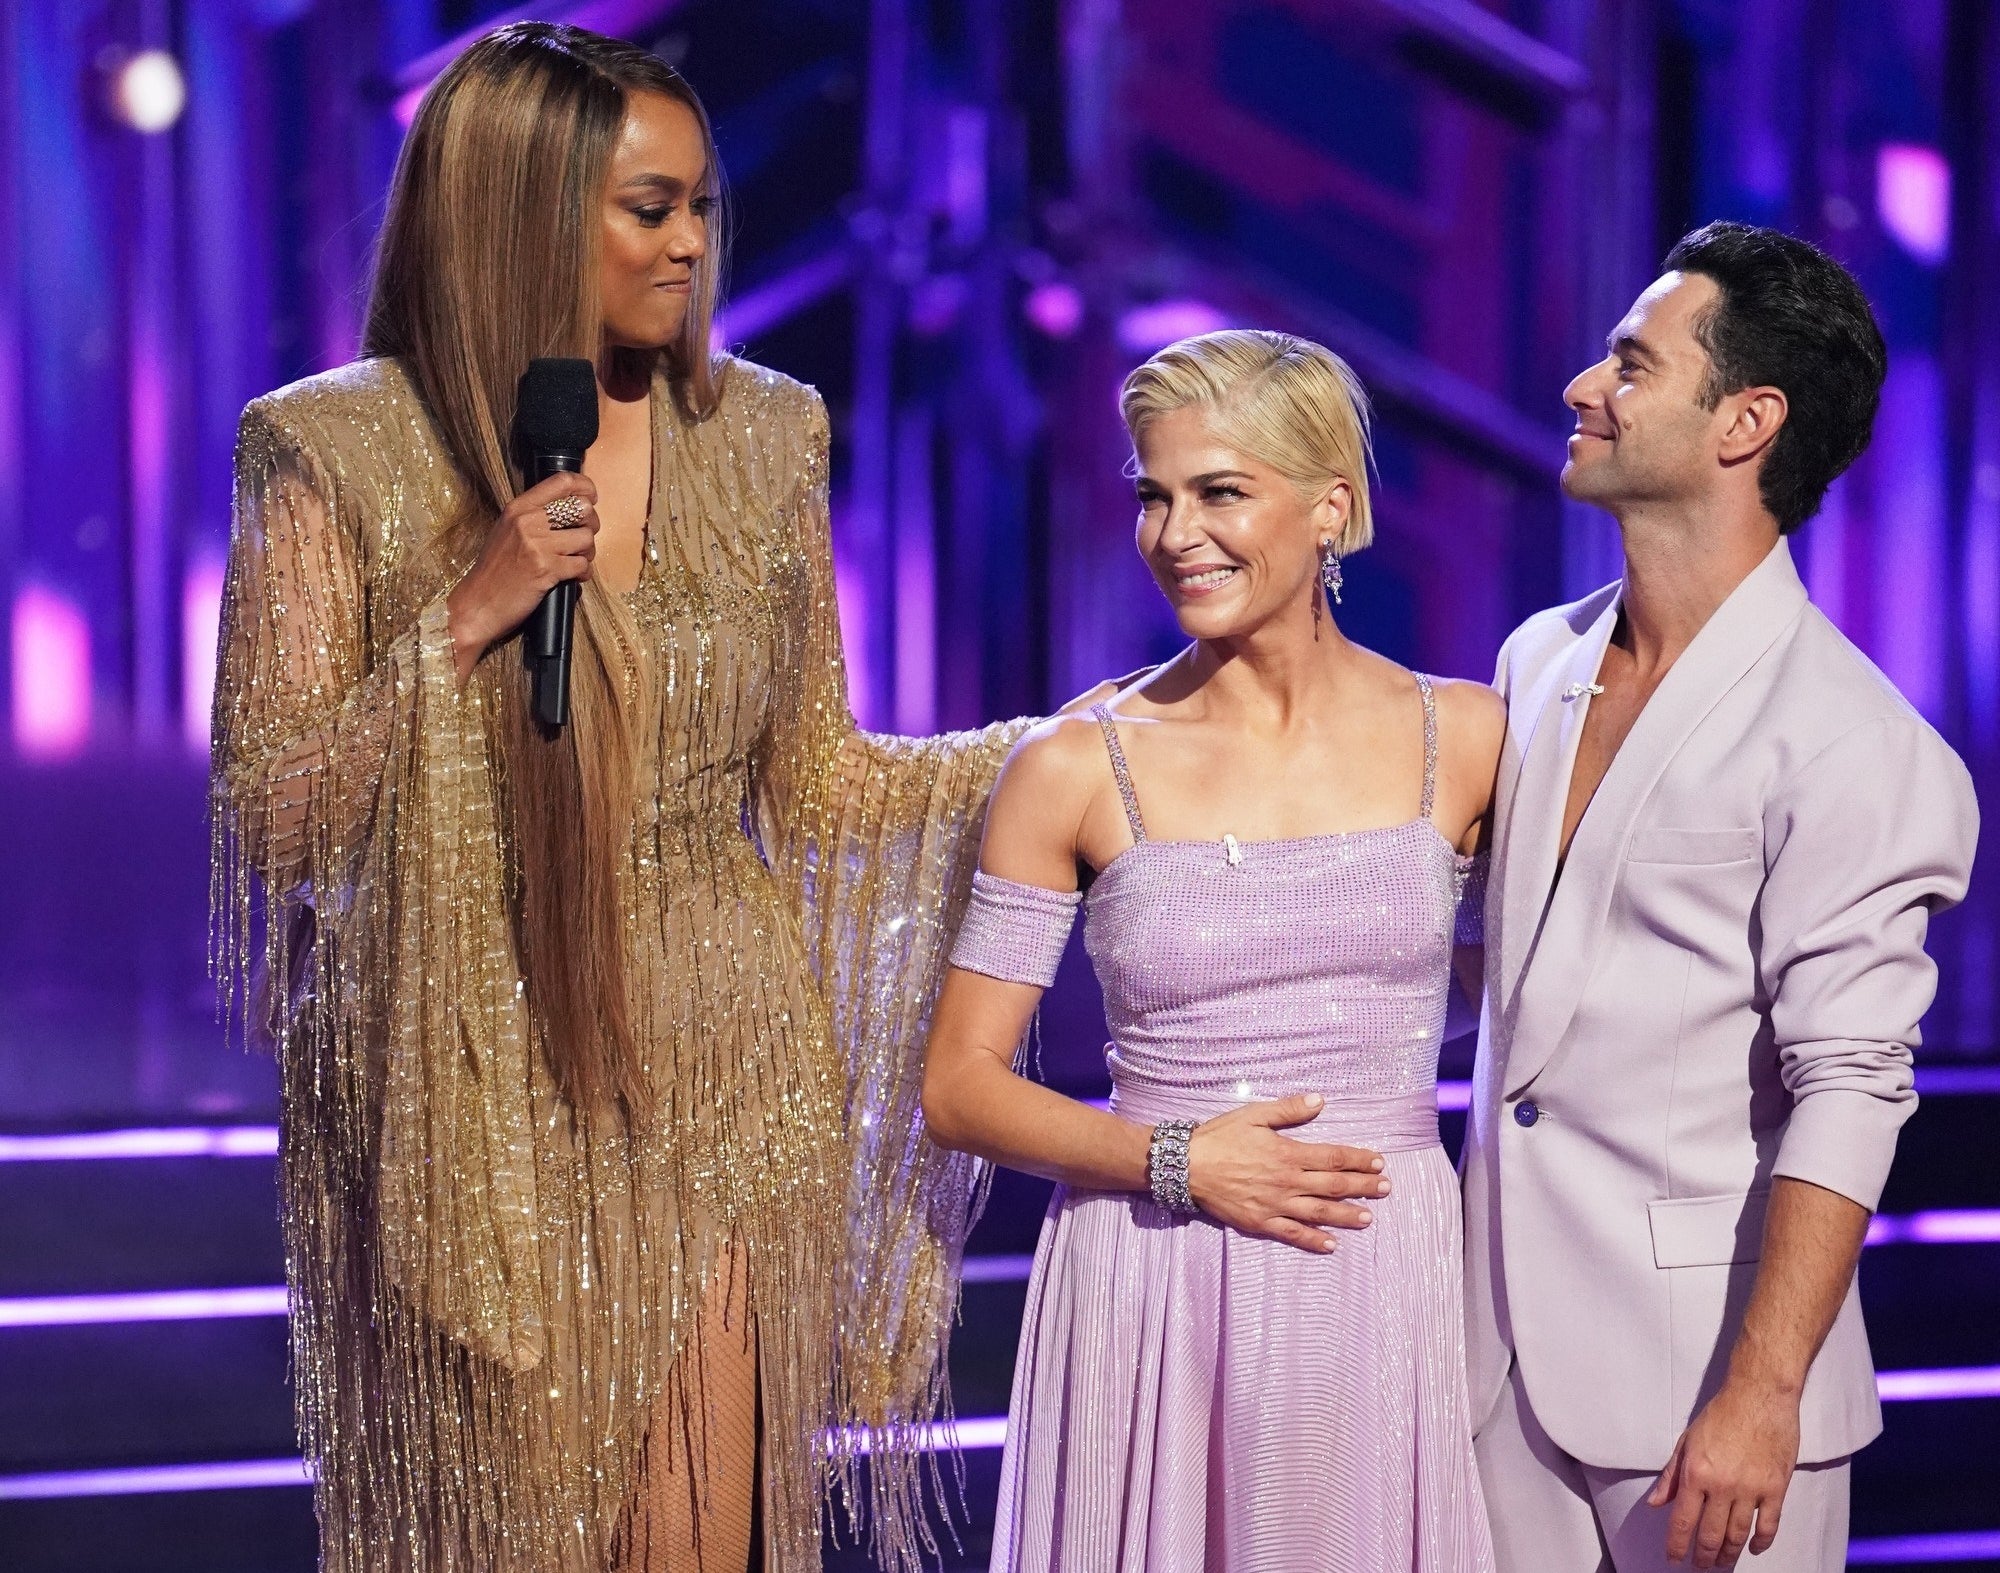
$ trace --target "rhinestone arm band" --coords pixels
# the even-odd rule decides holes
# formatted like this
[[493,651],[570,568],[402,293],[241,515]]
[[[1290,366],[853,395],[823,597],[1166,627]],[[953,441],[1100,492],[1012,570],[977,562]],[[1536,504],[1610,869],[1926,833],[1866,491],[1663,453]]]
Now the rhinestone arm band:
[[1196,1122],[1185,1120],[1165,1120],[1156,1125],[1149,1145],[1147,1167],[1149,1188],[1154,1201],[1171,1212],[1192,1216],[1199,1211],[1189,1189],[1189,1144]]
[[1005,981],[1025,983],[1046,989],[1054,980],[1081,901],[1080,893],[1056,891],[1003,879],[979,870],[974,872],[971,896],[960,923],[949,961],[953,966]]
[[1473,857],[1458,859],[1456,874],[1457,893],[1454,930],[1454,944],[1458,946],[1482,946],[1485,942],[1484,914],[1490,861],[1488,853],[1482,852]]

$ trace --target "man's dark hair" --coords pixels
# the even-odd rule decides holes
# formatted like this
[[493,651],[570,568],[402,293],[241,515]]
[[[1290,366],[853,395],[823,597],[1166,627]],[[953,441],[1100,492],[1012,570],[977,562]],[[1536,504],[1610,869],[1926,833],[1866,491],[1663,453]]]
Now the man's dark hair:
[[1853,275],[1817,247],[1775,229],[1717,220],[1682,237],[1665,258],[1665,270],[1704,275],[1716,282],[1720,299],[1693,324],[1711,363],[1701,398],[1711,410],[1726,395],[1749,387],[1774,386],[1787,396],[1789,413],[1761,464],[1760,498],[1786,534],[1817,513],[1828,486],[1868,445],[1886,371],[1886,347],[1869,305]]

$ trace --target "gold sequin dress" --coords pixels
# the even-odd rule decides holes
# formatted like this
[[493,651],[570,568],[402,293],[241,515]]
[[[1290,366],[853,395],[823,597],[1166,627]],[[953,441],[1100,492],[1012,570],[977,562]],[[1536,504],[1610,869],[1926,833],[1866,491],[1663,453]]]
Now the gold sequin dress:
[[438,544],[458,499],[455,473],[402,368],[374,359],[256,400],[243,417],[214,731],[218,967],[237,989],[254,963],[277,981],[272,1015],[283,1078],[282,1178],[300,1426],[317,1485],[325,1567],[599,1572],[616,1564],[654,1409],[721,1250],[743,1250],[759,1337],[766,1529],[773,1573],[816,1568],[828,1482],[860,1496],[881,1558],[909,1566],[928,1539],[917,1428],[944,1406],[943,1347],[963,1231],[978,1199],[975,1167],[928,1145],[916,1129],[922,1039],[992,779],[1019,725],[914,741],[858,733],[847,709],[829,543],[826,412],[814,391],[750,363],[730,362],[716,414],[689,420],[661,380],[653,389],[653,497],[640,584],[624,599],[588,586],[589,621],[623,674],[641,754],[625,894],[631,1004],[662,1113],[638,1131],[560,1098],[526,1010],[510,924],[507,788],[490,732],[497,682],[522,680],[515,645],[498,646],[458,688],[443,598],[464,568]]

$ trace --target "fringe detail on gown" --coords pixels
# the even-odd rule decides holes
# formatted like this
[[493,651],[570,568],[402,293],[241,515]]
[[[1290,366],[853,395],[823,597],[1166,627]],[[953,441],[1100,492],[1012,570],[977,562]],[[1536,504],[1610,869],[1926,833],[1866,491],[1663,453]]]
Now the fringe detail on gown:
[[[840,1486],[884,1565],[912,1570],[929,1547],[937,1479],[919,1428],[949,1410],[943,1362],[958,1261],[980,1190],[975,1166],[926,1145],[916,1123],[922,1042],[950,928],[969,884],[987,792],[1018,726],[916,742],[858,735],[846,710],[827,514],[825,413],[812,391],[742,362],[728,367],[722,409],[693,423],[655,388],[655,501],[641,586],[629,605],[588,586],[581,626],[625,672],[644,749],[627,890],[633,1007],[661,1110],[644,1129],[561,1100],[534,1034],[512,945],[504,772],[491,740],[496,683],[520,680],[513,646],[499,647],[458,690],[442,597],[465,565],[442,562],[435,542],[457,503],[449,463],[399,367],[373,360],[256,401],[244,416],[215,719],[215,954],[228,1006],[274,1037],[284,1085],[281,1167],[300,1431],[313,1468],[326,1568],[600,1573],[616,1563],[661,1398],[723,1249],[741,1251],[758,1322],[771,1573],[816,1569],[829,1481]],[[266,978],[269,1009],[248,1006],[253,969]]]

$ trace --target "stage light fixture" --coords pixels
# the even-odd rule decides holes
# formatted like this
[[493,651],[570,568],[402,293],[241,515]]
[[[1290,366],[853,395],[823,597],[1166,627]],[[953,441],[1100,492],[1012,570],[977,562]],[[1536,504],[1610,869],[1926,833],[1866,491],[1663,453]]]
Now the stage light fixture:
[[171,128],[179,118],[186,104],[186,84],[177,60],[164,49],[146,49],[128,56],[113,69],[109,85],[110,105],[115,118],[131,128],[145,134],[158,134]]

